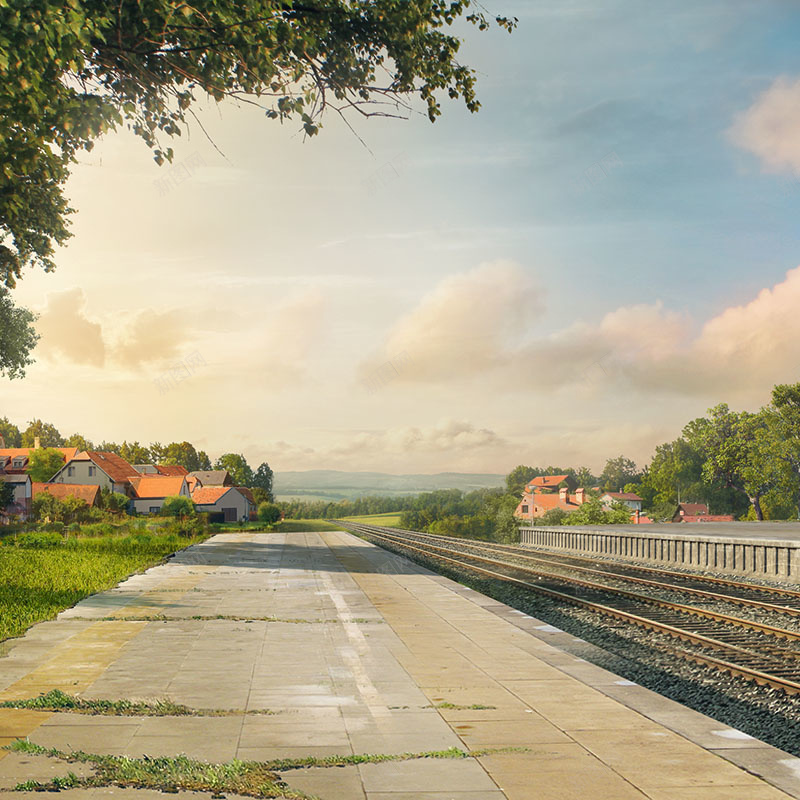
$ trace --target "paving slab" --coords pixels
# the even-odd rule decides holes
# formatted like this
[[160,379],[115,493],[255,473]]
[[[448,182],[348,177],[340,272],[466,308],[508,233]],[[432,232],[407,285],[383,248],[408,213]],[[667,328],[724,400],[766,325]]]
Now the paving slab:
[[[800,796],[800,759],[680,706],[569,653],[576,638],[343,532],[219,535],[62,613],[56,621],[43,623],[0,651],[0,700],[26,698],[56,688],[90,698],[146,700],[166,699],[225,716],[113,717],[0,709],[0,745],[23,736],[42,746],[132,757],[185,755],[207,761],[298,759],[360,754],[397,755],[456,749],[476,752],[465,758],[414,758],[333,768],[307,767],[280,773],[292,788],[328,800],[633,800],[772,800]],[[52,759],[0,750],[0,790],[6,798],[24,795],[10,790],[23,779],[48,780],[75,767]],[[148,800],[161,794],[111,787],[63,792],[62,797]]]

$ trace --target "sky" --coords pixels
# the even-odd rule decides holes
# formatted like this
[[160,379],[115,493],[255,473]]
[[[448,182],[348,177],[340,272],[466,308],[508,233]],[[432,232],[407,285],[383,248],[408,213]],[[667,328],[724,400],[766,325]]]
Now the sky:
[[490,11],[519,17],[516,32],[464,30],[461,60],[478,70],[479,114],[448,101],[435,125],[418,113],[404,120],[325,118],[320,136],[309,139],[246,105],[205,103],[197,112],[210,140],[197,125],[175,142],[174,165],[158,168],[144,144],[125,130],[106,135],[76,168],[66,190],[74,209],[71,240],[57,252],[55,273],[27,272],[15,299],[39,313],[37,360],[22,380],[0,382],[0,413],[21,426],[36,416],[94,440],[190,441],[213,456],[241,451],[253,465],[267,460],[273,469],[506,472],[518,464],[602,467],[606,459],[623,454],[644,466],[658,443],[676,438],[685,423],[720,402],[752,410],[768,402],[773,383],[800,381],[800,7],[782,0],[677,2],[491,0]]

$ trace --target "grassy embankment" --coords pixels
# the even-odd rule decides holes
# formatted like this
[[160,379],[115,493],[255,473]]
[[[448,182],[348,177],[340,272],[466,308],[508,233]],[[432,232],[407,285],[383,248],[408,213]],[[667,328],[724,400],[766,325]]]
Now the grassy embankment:
[[343,520],[357,522],[385,527],[400,527],[400,512],[389,513],[365,515],[348,517],[344,517]]
[[[132,574],[157,564],[172,552],[204,540],[207,536],[189,537],[173,534],[122,528],[117,532],[92,536],[79,533],[66,538],[58,533],[29,533],[4,537],[0,543],[0,641],[23,634],[25,630],[37,622],[51,618],[90,595],[112,587]],[[86,526],[90,531],[97,526]]]

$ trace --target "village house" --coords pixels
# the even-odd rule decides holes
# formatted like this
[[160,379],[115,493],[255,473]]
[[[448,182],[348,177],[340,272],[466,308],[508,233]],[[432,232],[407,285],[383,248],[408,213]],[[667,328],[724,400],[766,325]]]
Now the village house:
[[676,509],[671,521],[675,523],[712,522],[727,522],[734,521],[733,515],[710,515],[708,505],[701,503],[679,503]]
[[233,479],[227,470],[222,469],[220,470],[196,471],[188,472],[187,479],[191,492],[197,488],[214,486],[218,487],[225,486],[233,486]]
[[209,512],[209,522],[233,522],[249,520],[255,510],[255,503],[251,499],[253,494],[238,487],[228,486],[197,486],[191,493],[191,498],[198,512]]
[[600,498],[605,507],[610,507],[615,502],[620,502],[628,506],[633,511],[641,512],[643,499],[634,493],[628,492],[605,492]]
[[22,521],[27,520],[31,513],[32,507],[32,487],[30,476],[26,474],[10,474],[0,473],[0,482],[13,486],[13,497],[11,503],[0,509],[0,517],[6,522],[15,517]]
[[89,485],[95,485],[100,488],[132,497],[130,479],[141,475],[125,459],[111,452],[86,451],[78,454],[72,458],[50,479],[49,483],[59,483]]
[[83,500],[88,506],[93,507],[98,505],[100,494],[100,487],[96,485],[69,484],[55,483],[34,482],[32,485],[32,497],[34,499],[43,492],[62,500],[69,496],[74,496]]
[[129,479],[132,491],[132,509],[138,514],[152,514],[159,513],[166,498],[172,496],[182,496],[191,498],[185,475],[155,475],[147,474]]

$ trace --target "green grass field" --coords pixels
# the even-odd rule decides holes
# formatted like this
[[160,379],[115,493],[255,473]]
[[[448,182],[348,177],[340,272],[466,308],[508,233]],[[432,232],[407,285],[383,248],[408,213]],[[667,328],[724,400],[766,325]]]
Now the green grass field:
[[377,514],[348,517],[341,518],[347,521],[361,522],[365,524],[372,524],[385,527],[400,527],[400,512]]
[[10,536],[0,544],[0,641],[23,634],[29,627],[42,620],[50,619],[90,595],[112,587],[130,575],[157,564],[169,554],[205,538],[189,539],[172,534],[143,534],[64,539],[60,534],[36,534],[20,535],[16,544]]
[[342,530],[332,522],[321,519],[312,519],[308,520],[300,519],[288,519],[279,523],[276,527],[276,532],[317,532],[335,530]]

